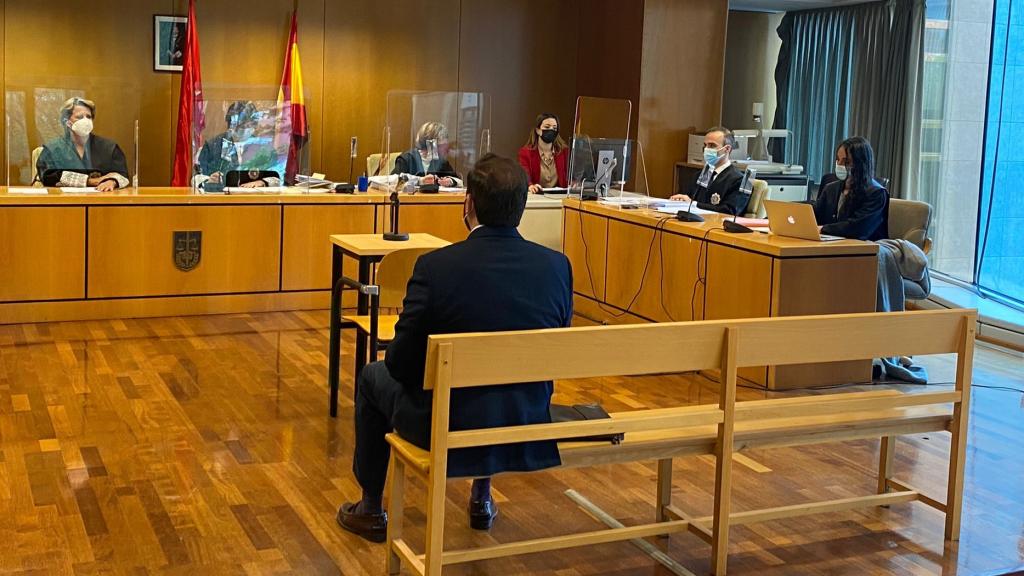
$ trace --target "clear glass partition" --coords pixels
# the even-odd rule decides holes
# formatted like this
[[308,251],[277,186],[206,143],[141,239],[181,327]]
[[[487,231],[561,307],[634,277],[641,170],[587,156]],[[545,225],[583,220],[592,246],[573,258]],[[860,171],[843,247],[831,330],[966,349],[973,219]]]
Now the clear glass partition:
[[193,150],[193,169],[192,186],[199,192],[211,193],[232,192],[278,192],[301,181],[298,187],[304,191],[321,182],[310,178],[308,135],[303,139],[295,135],[300,120],[293,117],[293,107],[277,98],[277,87],[204,87],[204,96],[198,107],[197,119],[192,125],[198,150]]
[[6,184],[10,187],[59,186],[67,188],[134,188],[137,184],[138,162],[140,94],[136,86],[123,84],[100,78],[11,78],[6,81],[5,103]]
[[629,100],[580,96],[577,100],[569,168],[569,194],[587,199],[621,196],[626,192],[627,182],[635,181],[636,173],[640,175],[638,192],[647,193],[646,178],[642,160],[642,150],[637,141],[629,139],[632,105]]
[[480,157],[490,151],[491,103],[488,94],[477,92],[439,92],[398,90],[389,92],[382,138],[382,149],[371,176],[378,182],[385,181],[387,176],[394,175],[410,182],[430,173],[440,177],[451,177],[454,185],[460,186],[466,174]]

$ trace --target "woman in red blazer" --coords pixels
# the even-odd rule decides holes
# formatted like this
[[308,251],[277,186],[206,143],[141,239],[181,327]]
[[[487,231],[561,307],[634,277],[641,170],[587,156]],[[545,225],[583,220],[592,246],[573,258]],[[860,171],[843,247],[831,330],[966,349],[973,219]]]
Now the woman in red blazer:
[[559,121],[556,115],[548,113],[538,115],[534,128],[530,133],[527,143],[519,150],[518,157],[519,162],[528,175],[530,193],[540,193],[543,188],[567,187],[568,144],[558,135]]

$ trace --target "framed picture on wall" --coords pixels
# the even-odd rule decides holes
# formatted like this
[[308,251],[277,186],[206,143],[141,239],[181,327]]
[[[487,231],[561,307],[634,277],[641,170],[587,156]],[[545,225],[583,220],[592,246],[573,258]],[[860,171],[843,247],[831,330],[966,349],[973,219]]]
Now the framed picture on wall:
[[182,71],[183,63],[187,18],[179,16],[154,15],[154,71]]

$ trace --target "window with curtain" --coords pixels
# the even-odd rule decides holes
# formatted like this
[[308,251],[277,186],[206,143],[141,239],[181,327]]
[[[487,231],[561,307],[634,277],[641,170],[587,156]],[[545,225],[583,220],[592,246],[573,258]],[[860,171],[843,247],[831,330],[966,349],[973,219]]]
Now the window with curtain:
[[884,0],[842,7],[788,12],[777,30],[782,42],[775,76],[779,101],[773,127],[790,129],[793,135],[787,144],[786,158],[802,164],[811,180],[816,181],[832,171],[835,147],[844,139],[856,135],[867,137],[875,150],[876,174],[889,180],[889,192],[896,197],[915,197],[918,181],[917,166],[921,145],[920,140],[923,33],[925,18],[925,0]]
[[1024,228],[1024,195],[1020,192],[1024,183],[1024,89],[1024,2],[1020,0],[995,0],[989,73],[989,92],[981,177],[981,201],[978,222],[978,241],[975,273],[977,286],[985,292],[1019,305],[1024,305],[1024,243],[1021,239]]

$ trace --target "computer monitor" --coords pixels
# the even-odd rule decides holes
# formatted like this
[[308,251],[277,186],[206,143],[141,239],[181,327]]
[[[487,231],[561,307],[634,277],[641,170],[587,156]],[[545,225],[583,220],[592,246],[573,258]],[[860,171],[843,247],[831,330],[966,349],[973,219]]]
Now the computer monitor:
[[597,138],[590,138],[584,135],[577,135],[573,141],[570,171],[570,193],[579,194],[585,198],[604,197],[614,188],[622,188],[630,176],[630,164],[633,154],[634,141],[625,139]]

